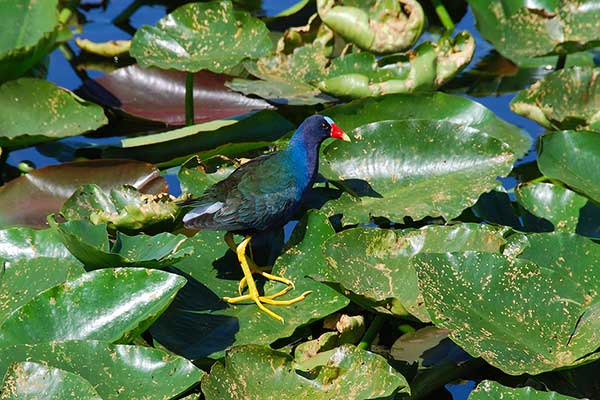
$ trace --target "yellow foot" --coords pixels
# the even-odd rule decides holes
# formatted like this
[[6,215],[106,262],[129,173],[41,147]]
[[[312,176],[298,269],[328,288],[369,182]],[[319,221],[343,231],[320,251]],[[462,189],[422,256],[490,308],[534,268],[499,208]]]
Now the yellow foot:
[[231,304],[233,304],[248,300],[254,301],[261,310],[270,316],[282,322],[285,320],[282,317],[264,306],[264,304],[285,306],[290,305],[305,299],[307,295],[311,293],[311,291],[307,291],[295,298],[287,300],[273,300],[277,297],[281,296],[289,291],[289,287],[275,294],[267,296],[254,296],[251,294],[244,295],[236,297],[224,297],[224,300]]
[[[251,259],[246,256],[246,249],[252,237],[248,236],[236,247],[230,232],[225,237],[228,246],[233,249],[234,245],[244,276],[237,287],[241,295],[237,297],[225,297],[224,300],[233,304],[248,300],[254,301],[260,309],[270,316],[278,320],[283,322],[283,318],[263,305],[265,304],[286,306],[284,305],[290,305],[305,299],[305,297],[312,291],[308,291],[297,297],[289,300],[274,300],[284,295],[294,288],[293,282],[289,279],[271,274],[265,271],[265,268],[258,267]],[[259,274],[267,279],[277,281],[286,284],[286,288],[272,295],[261,296],[258,291],[254,280],[252,276],[253,273]],[[247,284],[249,294],[243,295],[243,290]]]

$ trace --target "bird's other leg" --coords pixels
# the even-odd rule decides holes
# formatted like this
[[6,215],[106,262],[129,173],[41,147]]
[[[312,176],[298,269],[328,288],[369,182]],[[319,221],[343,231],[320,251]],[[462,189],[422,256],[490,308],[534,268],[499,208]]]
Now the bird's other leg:
[[260,296],[254,280],[252,276],[252,272],[246,255],[246,249],[252,237],[248,236],[237,246],[236,251],[241,267],[243,271],[245,280],[248,287],[249,294],[232,298],[228,297],[223,298],[229,303],[237,303],[246,300],[251,300],[255,302],[260,309],[268,315],[283,322],[283,318],[266,307],[262,303],[274,305],[288,305],[293,304],[304,299],[310,292],[310,290],[293,299],[287,300],[274,300],[275,298],[287,293],[288,289],[287,288],[273,295],[267,296]]

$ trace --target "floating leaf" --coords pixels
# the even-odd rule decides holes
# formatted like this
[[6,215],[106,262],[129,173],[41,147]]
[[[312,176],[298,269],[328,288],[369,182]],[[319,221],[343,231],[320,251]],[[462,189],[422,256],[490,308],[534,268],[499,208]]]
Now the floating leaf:
[[387,397],[396,392],[409,394],[410,390],[405,378],[388,365],[383,357],[349,345],[345,345],[320,355],[323,361],[317,365],[312,376],[300,375],[294,368],[293,360],[289,355],[264,347],[248,345],[234,348],[226,353],[225,366],[218,362],[214,364],[209,375],[205,376],[202,381],[202,390],[207,400],[268,399],[276,394],[277,398],[283,400],[349,398],[356,400]]
[[39,230],[23,227],[14,227],[0,230],[0,257],[10,261],[22,260],[29,260],[41,257],[45,257],[58,259],[76,261],[61,240],[55,229],[49,229]]
[[419,366],[424,368],[430,366],[426,359],[426,353],[438,346],[448,337],[448,330],[437,328],[433,326],[427,326],[414,332],[410,332],[403,335],[395,341],[390,349],[391,358],[411,364],[417,363]]
[[157,193],[166,192],[167,188],[165,179],[161,177],[158,169],[154,165],[132,160],[93,160],[67,163],[38,169],[11,181],[0,187],[0,226],[14,225],[47,226],[46,218],[48,214],[58,212],[65,201],[83,184],[94,183],[105,189],[125,184],[133,186],[145,193]]
[[85,272],[81,263],[71,259],[53,258],[41,256],[29,259],[23,258],[5,262],[0,259],[0,270],[2,270],[0,282],[0,326],[8,316],[42,292],[66,281],[74,279]]
[[531,140],[527,134],[518,128],[500,119],[491,111],[480,104],[462,97],[437,92],[429,94],[397,94],[352,101],[343,105],[328,109],[325,114],[334,119],[339,126],[348,132],[370,123],[388,120],[421,119],[444,120],[476,128],[501,141],[508,144],[518,159],[527,153],[531,145]]
[[132,267],[163,268],[176,262],[191,254],[192,248],[186,245],[187,237],[181,234],[177,235],[165,232],[152,236],[142,234],[130,236],[117,231],[113,242],[109,240],[106,223],[95,225],[85,220],[76,220],[56,225],[56,227],[63,241],[70,251],[76,257],[90,269],[114,267]]
[[509,256],[491,253],[473,252],[417,255],[415,259],[419,280],[419,287],[424,296],[426,305],[436,326],[451,330],[450,338],[475,357],[480,356],[494,366],[509,374],[516,375],[524,373],[535,374],[578,364],[580,359],[597,350],[600,345],[599,324],[597,316],[600,302],[599,294],[600,248],[595,243],[574,234],[548,233],[518,236],[517,243],[507,246]]
[[133,38],[130,52],[142,67],[155,66],[165,69],[173,69],[194,72],[204,69],[219,73],[223,72],[247,58],[257,58],[267,54],[272,46],[267,29],[263,22],[242,11],[234,11],[230,0],[185,4],[163,18],[154,26],[143,26],[137,30]]
[[24,361],[33,361],[79,375],[90,382],[104,400],[129,400],[133,399],[162,400],[175,397],[197,383],[203,374],[201,370],[197,369],[190,361],[158,349],[140,346],[116,345],[98,341],[79,341],[42,343],[30,345],[17,345],[0,349],[0,377],[4,375],[12,363]]
[[17,0],[15,1],[4,1],[0,3],[0,13],[3,17],[4,26],[2,38],[0,42],[0,82],[17,78],[37,64],[52,48],[55,44],[59,27],[58,10],[57,12],[58,0],[37,1],[33,0]]
[[494,400],[498,399],[515,400],[575,400],[576,398],[559,394],[555,392],[545,392],[536,390],[530,387],[514,388],[503,386],[496,382],[485,380],[478,384],[477,388],[472,393],[469,397],[469,400]]
[[[203,194],[206,188],[226,178],[235,170],[235,166],[231,165],[232,161],[221,157],[217,157],[207,160],[208,162],[204,163],[197,157],[192,157],[181,165],[178,175],[181,187],[183,193],[189,193],[193,196],[199,196]],[[211,166],[213,170],[209,173]]]
[[583,193],[600,204],[600,151],[600,135],[590,132],[562,131],[544,135],[541,139],[538,160],[540,171],[547,177],[560,180],[574,189]]
[[[84,83],[82,90],[85,95],[103,105],[122,110],[131,115],[149,120],[160,121],[170,125],[185,125],[185,86],[186,76],[185,72],[155,68],[142,68],[137,65],[131,65],[90,81]],[[249,98],[229,90],[224,83],[231,78],[226,75],[218,74],[207,71],[194,72],[194,122],[199,123],[228,118],[263,109],[274,108],[263,100]]]
[[412,46],[420,36],[424,26],[425,18],[423,10],[418,2],[414,0],[403,0],[381,1],[372,0],[364,2],[359,2],[347,0],[317,0],[317,7],[319,15],[325,24],[348,41],[353,43],[363,49],[378,53],[388,53],[402,51]]
[[[600,123],[600,68],[574,66],[554,72],[546,76],[528,89],[521,92],[511,101],[510,108],[516,113],[531,119],[543,126],[550,129],[583,129]],[[597,128],[600,132],[600,124]]]
[[515,192],[517,200],[521,204],[532,213],[549,221],[554,225],[554,229],[558,231],[575,232],[578,224],[581,210],[588,202],[588,199],[566,188],[556,185],[548,183],[536,183],[518,186]]
[[180,212],[179,208],[168,194],[162,194],[153,195],[141,193],[131,186],[123,186],[119,188],[112,189],[107,193],[97,185],[89,184],[80,187],[64,204],[59,213],[68,220],[88,220],[95,224],[107,223],[110,229],[120,229],[126,231],[152,231],[159,230],[164,226],[173,224]]
[[406,215],[416,220],[429,216],[443,216],[447,221],[457,216],[466,208],[474,204],[481,193],[491,190],[497,185],[497,176],[505,176],[510,172],[515,156],[504,143],[477,129],[444,120],[397,120],[376,122],[352,130],[353,142],[340,144],[335,142],[326,147],[323,153],[328,172],[324,174],[330,179],[339,180],[354,193],[343,193],[340,198],[326,203],[323,209],[330,214],[343,213],[345,223],[367,222],[370,216],[381,216],[400,222]]
[[145,330],[162,312],[172,300],[176,293],[185,283],[185,279],[162,271],[132,268],[93,270],[92,271],[42,292],[7,317],[0,326],[0,348],[16,344],[27,344],[61,340],[96,339],[114,342],[119,341],[125,342],[135,337]]
[[78,37],[79,38],[75,38],[76,45],[86,52],[104,57],[116,57],[128,54],[130,48],[131,42],[130,40],[112,40],[104,42],[96,42]]
[[[237,259],[224,243],[222,233],[201,231],[189,240],[194,247],[194,254],[174,266],[186,273],[189,283],[178,295],[173,304],[151,328],[151,332],[158,342],[176,353],[192,358],[221,355],[228,346],[252,343],[257,344],[269,344],[278,339],[290,336],[296,328],[322,318],[348,305],[348,300],[326,285],[307,277],[320,274],[326,264],[320,248],[324,240],[334,233],[326,218],[318,213],[311,213],[297,228],[296,236],[304,233],[304,239],[280,256],[275,263],[273,274],[285,276],[294,282],[295,288],[286,297],[291,298],[309,290],[313,292],[304,300],[289,306],[273,307],[273,311],[284,317],[284,324],[261,312],[253,302],[233,305],[222,302],[222,297],[236,295],[238,288],[238,282],[242,275]],[[263,286],[266,294],[278,293],[284,286],[268,282]]]
[[78,135],[105,125],[108,121],[101,107],[83,100],[68,90],[60,88],[47,81],[30,78],[23,78],[7,82],[0,86],[0,145],[8,147],[24,146],[65,137]]
[[4,378],[4,387],[0,388],[0,392],[3,392],[2,398],[11,400],[40,399],[61,399],[74,398],[80,400],[102,400],[91,384],[79,375],[56,368],[33,362],[20,362],[11,365]]
[[600,19],[600,13],[595,0],[583,0],[575,2],[562,0],[546,2],[523,0],[468,0],[476,20],[478,29],[484,38],[493,44],[500,53],[518,63],[531,57],[552,54],[564,54],[579,51],[597,46],[600,40],[594,27],[596,22]]
[[[345,289],[359,296],[361,303],[382,312],[406,314],[406,310],[423,321],[430,321],[429,315],[424,306],[422,296],[418,289],[416,272],[411,262],[412,257],[419,253],[474,250],[497,252],[504,243],[501,231],[490,226],[475,224],[460,224],[452,226],[427,226],[418,230],[389,230],[358,228],[343,231],[328,239],[323,245],[328,266],[322,279],[339,284]],[[396,302],[401,303],[400,310],[395,310]]]
[[461,32],[453,39],[447,36],[442,37],[437,44],[426,42],[418,46],[415,50],[401,56],[390,56],[390,60],[382,59],[378,61],[375,56],[367,52],[355,53],[334,59],[327,71],[327,76],[317,85],[321,90],[334,96],[347,97],[355,97],[378,96],[391,93],[409,93],[421,90],[433,90],[448,81],[469,63],[474,53],[475,42],[472,36],[467,32]]

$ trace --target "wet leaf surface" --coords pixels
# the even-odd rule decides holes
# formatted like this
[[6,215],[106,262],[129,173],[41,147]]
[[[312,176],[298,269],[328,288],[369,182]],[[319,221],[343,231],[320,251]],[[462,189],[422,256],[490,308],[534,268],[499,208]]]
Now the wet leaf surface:
[[600,17],[600,13],[595,0],[583,0],[575,3],[567,1],[551,2],[542,7],[538,6],[539,2],[531,2],[524,0],[468,0],[477,22],[478,29],[483,37],[494,45],[497,51],[517,63],[532,57],[550,54],[566,54],[597,46],[599,38],[594,27],[596,22]]
[[48,214],[58,212],[66,200],[82,185],[89,183],[94,183],[105,189],[125,184],[131,185],[146,193],[161,193],[167,190],[166,182],[156,167],[150,164],[131,160],[95,160],[74,162],[40,168],[7,183],[0,187],[0,226],[19,225],[27,225],[37,227],[47,226],[46,218]]
[[469,397],[470,400],[494,400],[500,398],[510,400],[574,400],[575,397],[566,396],[555,392],[546,392],[536,390],[530,387],[514,388],[503,386],[496,382],[485,380],[479,384]]
[[535,374],[578,364],[580,358],[590,355],[600,346],[597,314],[599,299],[598,277],[600,250],[593,242],[573,234],[557,233],[517,236],[517,241],[508,245],[506,255],[478,252],[434,254],[421,254],[415,257],[420,289],[435,326],[451,330],[450,338],[474,356],[480,356],[494,366],[511,375],[526,373]]
[[24,227],[14,227],[0,230],[0,257],[10,261],[23,260],[29,260],[41,257],[55,258],[60,260],[64,259],[74,261],[75,259],[61,241],[60,237],[54,229],[46,229],[40,230]]
[[[272,273],[286,277],[294,282],[295,287],[285,298],[292,298],[308,290],[313,292],[304,300],[289,306],[271,308],[285,319],[283,324],[262,312],[251,302],[231,306],[220,299],[226,296],[233,296],[237,293],[239,280],[243,276],[238,262],[233,252],[229,251],[223,239],[223,234],[204,231],[198,233],[188,241],[194,248],[194,254],[173,266],[186,274],[189,284],[180,291],[172,305],[151,328],[151,332],[158,342],[178,354],[193,358],[210,356],[219,357],[227,347],[251,343],[268,345],[278,339],[290,336],[297,327],[322,318],[348,305],[348,300],[326,285],[312,279],[308,276],[318,274],[324,268],[325,262],[320,247],[324,240],[334,233],[326,218],[318,213],[310,213],[307,222],[302,222],[296,235],[304,234],[304,239],[297,245],[288,250],[276,260]],[[264,285],[264,292],[268,294],[277,293],[284,286],[269,282]],[[254,248],[255,254],[262,250]]]
[[165,69],[173,68],[182,71],[196,72],[205,69],[215,72],[223,72],[247,58],[257,58],[268,53],[272,45],[268,35],[268,31],[263,22],[242,11],[234,11],[230,1],[225,0],[206,3],[195,3],[183,5],[162,19],[154,26],[142,26],[133,37],[130,53],[142,67],[155,66]]
[[172,300],[177,292],[185,283],[184,278],[161,271],[131,268],[106,269],[89,272],[51,288],[39,294],[4,319],[0,327],[0,348],[18,344],[29,344],[60,340],[93,339],[126,342],[146,329],[162,312]]
[[323,152],[326,169],[321,171],[328,179],[339,180],[355,194],[344,193],[337,199],[326,203],[322,209],[330,215],[343,213],[345,223],[367,222],[370,216],[387,218],[394,221],[401,221],[409,215],[414,221],[429,216],[443,216],[447,221],[457,216],[466,208],[474,204],[481,193],[488,191],[497,185],[496,176],[507,176],[516,157],[507,145],[479,130],[447,121],[425,120],[397,120],[371,123],[352,130],[352,143],[331,143]]
[[[131,115],[149,120],[160,121],[170,125],[183,125],[185,121],[185,89],[186,73],[181,71],[167,70],[156,68],[143,68],[137,65],[131,65],[85,83],[82,89],[85,95],[106,106],[119,109]],[[224,83],[231,78],[227,75],[217,74],[207,71],[194,72],[194,122],[199,123],[232,117],[263,109],[273,108],[264,100],[248,98],[227,88]]]
[[538,161],[539,170],[547,177],[560,180],[570,187],[586,195],[598,203],[600,202],[600,151],[600,135],[590,132],[562,131],[544,135],[541,139]]
[[7,82],[0,86],[0,145],[7,147],[18,147],[65,137],[79,135],[105,125],[108,121],[102,108],[95,104],[85,101],[66,89],[61,88],[47,81],[33,78],[22,78],[17,80]]
[[[511,109],[516,113],[531,119],[543,126],[551,130],[572,129],[590,129],[600,131],[600,68],[574,66],[550,74],[534,84],[530,88],[519,93],[511,102]],[[597,129],[593,127],[598,125]]]
[[33,362],[20,362],[11,365],[4,378],[4,385],[0,390],[3,399],[18,400],[33,399],[61,399],[74,398],[82,400],[102,400],[91,384],[79,375],[56,368]]
[[204,373],[189,361],[161,350],[140,346],[116,345],[98,341],[75,341],[43,343],[28,345],[16,345],[0,349],[0,375],[1,377],[13,362],[32,361],[79,375],[91,383],[104,400],[161,400],[178,395],[197,383]]
[[116,231],[114,241],[110,240],[106,224],[95,225],[85,220],[77,220],[59,224],[56,227],[62,240],[71,253],[83,263],[88,270],[100,268],[119,267],[132,267],[163,268],[181,260],[192,253],[192,248],[186,244],[187,237],[181,234],[175,235],[165,232],[153,236],[145,235],[130,236]]
[[[411,260],[415,255],[420,253],[475,250],[497,252],[504,243],[501,230],[489,226],[474,224],[460,224],[452,226],[427,226],[418,230],[386,230],[367,228],[357,228],[343,231],[328,239],[322,246],[328,265],[322,278],[330,282],[338,283],[345,289],[359,296],[364,304],[380,312],[405,314],[407,311],[424,322],[429,322],[430,318],[424,304],[423,298],[418,288],[417,275]],[[395,301],[401,304],[399,311]]]
[[224,365],[220,363],[214,364],[209,375],[203,377],[202,390],[207,400],[244,399],[323,399],[340,398],[365,399],[387,397],[397,391],[409,394],[410,389],[404,377],[390,367],[383,357],[357,348],[348,344],[318,355],[319,359],[311,370],[303,375],[293,367],[298,367],[289,355],[264,347],[249,345],[234,348],[227,352]]

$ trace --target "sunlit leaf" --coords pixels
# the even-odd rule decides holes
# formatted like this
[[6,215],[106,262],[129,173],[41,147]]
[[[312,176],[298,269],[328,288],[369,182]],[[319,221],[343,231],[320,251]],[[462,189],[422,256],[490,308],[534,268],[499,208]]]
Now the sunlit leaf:
[[199,381],[203,373],[187,360],[158,349],[139,346],[117,345],[96,341],[76,341],[43,343],[28,345],[17,345],[0,349],[0,377],[4,375],[12,363],[26,361],[36,362],[76,374],[89,381],[104,400],[127,400],[136,399],[159,400],[170,399],[184,392]]
[[10,366],[4,378],[4,385],[0,390],[3,393],[2,398],[11,400],[40,399],[64,399],[71,398],[83,400],[102,400],[91,384],[79,375],[56,368],[33,362],[18,362]]
[[218,362],[214,364],[209,375],[205,376],[202,381],[202,390],[207,400],[268,399],[276,393],[278,399],[284,400],[348,398],[359,400],[391,396],[394,392],[411,393],[404,377],[389,366],[383,357],[348,345],[343,346],[322,354],[323,362],[318,364],[310,376],[300,375],[294,368],[293,360],[289,355],[264,347],[247,345],[235,348],[227,352],[224,365]]
[[469,397],[469,400],[495,400],[499,398],[509,400],[575,400],[576,398],[559,394],[555,392],[547,392],[535,390],[531,387],[513,388],[503,386],[496,382],[484,380],[476,388]]
[[69,136],[79,135],[98,128],[108,122],[103,110],[100,106],[83,100],[68,90],[60,88],[48,81],[30,78],[23,78],[7,82],[0,86],[0,145],[8,147],[17,146],[23,146]]
[[18,344],[28,344],[59,340],[94,339],[116,342],[126,342],[140,334],[159,316],[172,300],[176,293],[185,283],[185,279],[176,275],[156,270],[132,268],[106,269],[89,272],[45,291],[34,297],[7,317],[0,326],[0,348]]
[[193,72],[205,69],[215,72],[223,72],[247,58],[257,58],[268,53],[272,46],[267,29],[263,22],[242,11],[234,11],[231,2],[227,0],[204,3],[195,3],[185,4],[163,18],[154,26],[143,26],[137,30],[133,38],[130,52],[142,67],[155,66],[162,68]]

